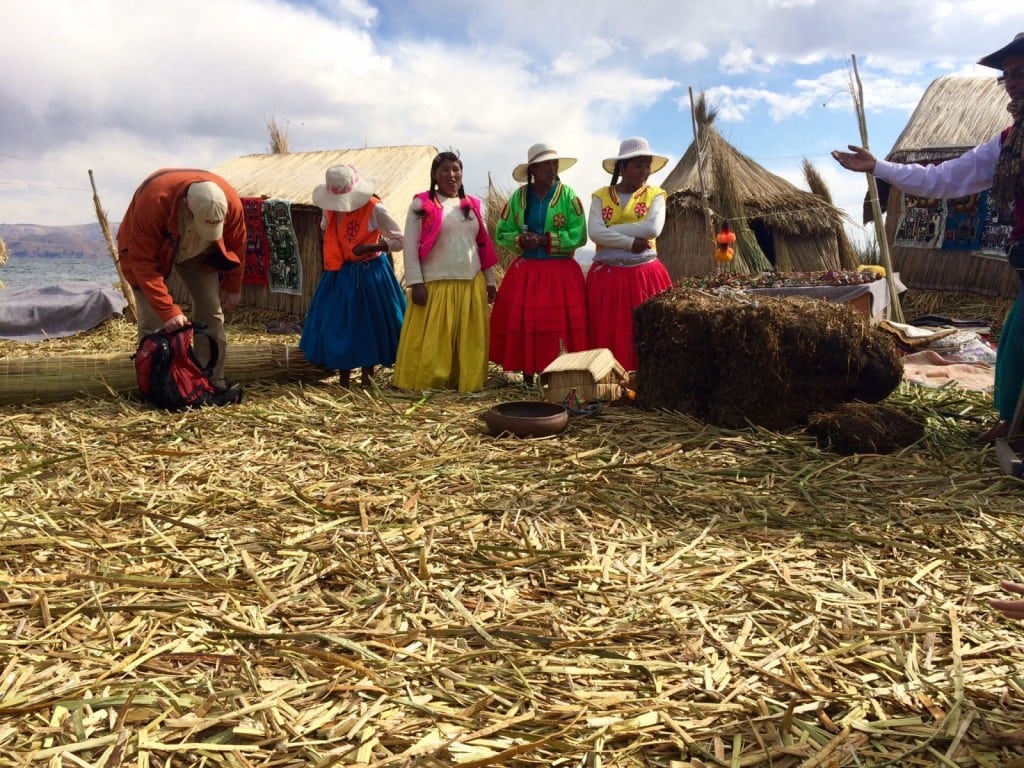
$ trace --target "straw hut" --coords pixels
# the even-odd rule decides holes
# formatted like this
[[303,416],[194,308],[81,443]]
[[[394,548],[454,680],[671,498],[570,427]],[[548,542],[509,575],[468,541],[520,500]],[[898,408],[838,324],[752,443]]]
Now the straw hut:
[[622,385],[626,378],[626,371],[608,348],[597,348],[578,352],[563,353],[545,368],[540,377],[540,383],[545,388],[547,401],[568,405],[578,405],[599,400],[615,401],[622,395]]
[[[858,266],[844,228],[845,214],[819,195],[801,189],[767,170],[727,142],[712,124],[713,113],[704,125],[698,119],[698,140],[692,143],[661,186],[668,192],[666,224],[658,239],[659,255],[674,280],[689,276],[703,276],[717,269],[713,258],[714,236],[723,220],[729,220],[730,227],[741,235],[737,247],[739,257],[750,256],[751,249],[760,251],[736,271],[756,271],[770,267],[782,272],[854,269]],[[710,222],[703,202],[705,191],[712,214]],[[749,246],[744,244],[744,229],[750,234]]]
[[[886,183],[878,182],[879,196],[886,218],[886,230],[893,266],[908,287],[928,290],[961,291],[986,296],[1013,297],[1019,289],[1019,280],[1004,258],[1009,227],[989,212],[987,191],[961,200],[936,201],[906,196]],[[980,78],[944,76],[932,81],[886,159],[904,163],[934,164],[959,156],[969,149],[992,138],[1011,123],[1005,90],[994,77]],[[871,220],[870,207],[865,206],[865,221]]]
[[[321,210],[312,203],[312,190],[324,181],[326,169],[332,165],[352,164],[364,175],[375,180],[377,193],[400,224],[404,222],[406,210],[414,194],[429,187],[430,163],[438,151],[432,145],[410,145],[389,147],[248,155],[233,159],[212,169],[232,184],[242,198],[272,198],[289,201],[291,205],[291,219],[301,263],[301,291],[297,293],[273,291],[265,285],[244,284],[241,305],[284,312],[301,317],[307,311],[322,272]],[[173,277],[169,284],[176,299],[184,300],[187,295],[179,281]],[[404,276],[401,255],[393,260],[399,280]]]

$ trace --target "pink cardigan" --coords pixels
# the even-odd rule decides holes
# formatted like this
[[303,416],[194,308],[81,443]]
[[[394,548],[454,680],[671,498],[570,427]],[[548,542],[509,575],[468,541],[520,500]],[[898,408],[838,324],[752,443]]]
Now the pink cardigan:
[[[429,192],[415,194],[415,198],[420,200],[424,214],[422,221],[418,257],[421,262],[428,256],[439,236],[441,229],[443,207],[432,199]],[[494,266],[498,260],[495,248],[484,223],[479,200],[467,194],[460,202],[460,206],[471,208],[478,221],[477,242],[482,271]]]

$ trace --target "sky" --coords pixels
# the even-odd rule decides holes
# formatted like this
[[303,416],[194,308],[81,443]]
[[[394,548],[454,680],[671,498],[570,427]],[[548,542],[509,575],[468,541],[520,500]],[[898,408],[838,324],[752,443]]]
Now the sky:
[[[483,197],[490,177],[503,192],[515,188],[511,173],[533,143],[544,141],[580,161],[561,176],[587,203],[592,191],[610,180],[600,166],[626,137],[643,136],[671,163],[650,181],[661,182],[693,140],[690,99],[704,92],[723,138],[765,168],[806,190],[801,165],[806,158],[827,182],[835,204],[851,213],[853,237],[870,237],[858,224],[867,185],[864,175],[845,172],[828,156],[831,149],[862,142],[850,87],[854,61],[862,85],[869,147],[882,157],[891,149],[928,84],[941,75],[996,76],[973,62],[1024,31],[1022,4],[1003,0],[738,0],[650,0],[635,4],[602,0],[379,0],[182,0],[164,4],[132,0],[0,0],[0,195],[0,223],[57,226],[96,222],[89,170],[110,222],[119,222],[137,184],[160,167],[213,167],[239,156],[269,151],[271,123],[284,130],[292,152],[423,143],[461,153],[467,192]],[[407,201],[384,201],[401,222]]]

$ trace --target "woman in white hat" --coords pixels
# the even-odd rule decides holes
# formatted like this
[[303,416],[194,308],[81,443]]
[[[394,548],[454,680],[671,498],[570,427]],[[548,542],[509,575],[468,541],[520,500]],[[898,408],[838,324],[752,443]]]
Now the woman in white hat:
[[576,163],[576,159],[562,156],[549,144],[539,143],[529,147],[526,161],[512,171],[513,179],[524,184],[512,193],[496,224],[495,239],[498,245],[520,253],[506,272],[499,288],[491,316],[490,359],[508,371],[521,371],[527,384],[532,384],[535,374],[543,371],[562,351],[573,352],[587,349],[586,298],[583,271],[573,257],[576,250],[586,242],[586,223],[582,204],[574,190],[562,183],[559,174]]
[[1001,71],[1000,81],[1004,84],[1010,99],[1008,108],[1014,123],[986,142],[957,157],[935,165],[902,164],[876,158],[866,149],[853,145],[848,146],[848,151],[833,150],[832,155],[841,166],[852,171],[870,173],[906,193],[940,199],[952,199],[990,190],[988,203],[1001,215],[1011,215],[1013,222],[1009,235],[1008,259],[1021,278],[1021,290],[1004,323],[997,348],[994,399],[1001,421],[980,436],[979,441],[985,442],[1006,436],[1024,383],[1024,33],[1018,33],[1010,43],[980,59],[979,64]]
[[633,309],[648,298],[671,288],[671,278],[657,255],[656,240],[665,223],[666,195],[664,189],[648,184],[649,176],[665,167],[669,158],[653,153],[645,137],[633,137],[621,142],[618,155],[603,161],[603,168],[611,174],[611,183],[593,193],[588,220],[588,234],[597,246],[593,263],[587,275],[587,287],[589,343],[590,348],[608,348],[627,371],[637,370],[638,362],[633,341]]
[[340,372],[340,384],[348,388],[352,369],[361,368],[361,384],[369,387],[375,365],[394,366],[406,304],[405,294],[398,282],[387,254],[401,251],[405,245],[402,230],[374,193],[374,184],[350,165],[339,165],[326,169],[326,183],[313,189],[313,202],[324,211],[321,222],[323,233],[323,273],[306,317],[299,345],[307,361]]

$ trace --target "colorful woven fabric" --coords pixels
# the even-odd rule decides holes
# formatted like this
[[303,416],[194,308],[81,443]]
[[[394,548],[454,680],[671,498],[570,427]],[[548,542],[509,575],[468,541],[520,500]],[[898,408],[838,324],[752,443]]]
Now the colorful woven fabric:
[[302,267],[300,254],[291,216],[291,203],[287,200],[273,198],[263,201],[263,222],[269,250],[269,287],[272,292],[302,295]]
[[263,219],[263,198],[257,197],[245,197],[241,198],[243,206],[247,238],[243,284],[267,286],[269,282],[269,249]]

